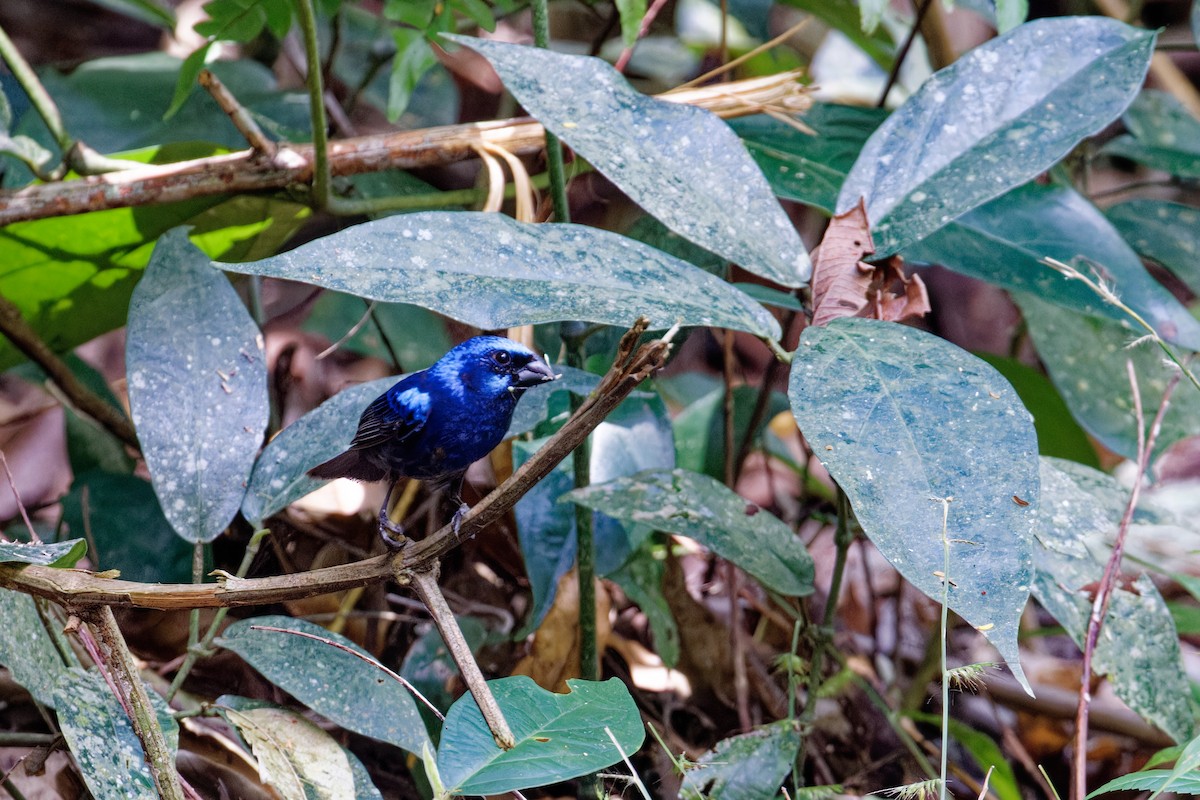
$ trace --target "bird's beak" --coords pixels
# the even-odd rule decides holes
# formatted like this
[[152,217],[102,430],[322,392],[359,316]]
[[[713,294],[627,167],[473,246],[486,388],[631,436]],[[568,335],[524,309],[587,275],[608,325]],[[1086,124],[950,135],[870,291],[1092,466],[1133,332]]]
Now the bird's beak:
[[516,373],[515,378],[515,387],[522,388],[529,388],[559,378],[545,362],[536,358]]

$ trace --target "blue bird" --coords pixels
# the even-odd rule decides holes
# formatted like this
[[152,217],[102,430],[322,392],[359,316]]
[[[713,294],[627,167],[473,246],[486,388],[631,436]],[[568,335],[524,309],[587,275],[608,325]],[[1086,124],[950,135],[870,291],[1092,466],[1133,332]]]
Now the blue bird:
[[452,520],[455,532],[468,508],[460,499],[461,484],[469,465],[489,454],[504,438],[519,398],[527,388],[558,378],[548,365],[531,350],[512,340],[495,336],[479,336],[460,343],[429,368],[406,376],[373,401],[363,413],[348,450],[309,470],[309,476],[325,479],[344,477],[363,482],[389,481],[389,488],[379,515],[380,533],[390,546],[404,541],[403,530],[388,518],[389,502],[397,481],[405,477],[423,480],[436,490],[447,489],[458,508]]

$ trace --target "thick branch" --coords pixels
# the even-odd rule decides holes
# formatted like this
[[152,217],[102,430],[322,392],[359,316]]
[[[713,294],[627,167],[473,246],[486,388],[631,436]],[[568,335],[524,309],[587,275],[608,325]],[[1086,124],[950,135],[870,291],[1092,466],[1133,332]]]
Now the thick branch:
[[670,345],[660,339],[634,350],[634,344],[649,323],[641,319],[622,341],[616,362],[575,415],[510,478],[473,507],[462,521],[457,537],[449,524],[425,540],[411,543],[396,554],[383,555],[353,563],[295,574],[254,579],[239,579],[225,574],[217,584],[149,584],[110,579],[90,572],[12,563],[0,563],[0,587],[48,599],[70,607],[97,605],[147,608],[164,610],[261,605],[347,590],[383,579],[397,572],[426,572],[440,557],[466,539],[498,521],[534,485],[580,444],[641,381],[663,366]]
[[[109,209],[178,201],[197,197],[274,190],[311,183],[313,176],[313,149],[311,145],[280,145],[274,155],[248,150],[165,165],[148,166],[76,180],[33,185],[0,193],[0,225]],[[528,118],[447,126],[332,141],[328,148],[330,171],[335,176],[443,165],[475,157],[479,145],[497,145],[517,155],[536,155],[545,145],[545,132],[540,124]],[[767,108],[800,112],[812,104],[792,72],[779,75],[666,94],[661,99],[696,105],[726,118],[756,113]]]

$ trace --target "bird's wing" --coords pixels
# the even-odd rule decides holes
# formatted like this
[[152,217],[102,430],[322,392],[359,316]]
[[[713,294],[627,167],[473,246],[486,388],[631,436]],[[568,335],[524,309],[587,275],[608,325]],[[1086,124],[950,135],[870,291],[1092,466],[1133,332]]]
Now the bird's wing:
[[431,405],[431,396],[417,385],[405,385],[409,381],[402,381],[374,400],[363,413],[355,436],[350,446],[351,450],[368,448],[388,442],[398,443],[418,432],[425,424],[429,416]]

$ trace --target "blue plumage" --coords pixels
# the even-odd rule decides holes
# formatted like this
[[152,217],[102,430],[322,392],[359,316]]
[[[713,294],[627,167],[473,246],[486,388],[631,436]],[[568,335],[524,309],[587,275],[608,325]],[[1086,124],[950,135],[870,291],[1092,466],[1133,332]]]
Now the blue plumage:
[[[428,369],[406,376],[365,408],[349,450],[308,471],[313,477],[395,482],[404,477],[421,479],[439,488],[449,488],[456,502],[463,477],[469,465],[485,456],[503,440],[517,402],[525,389],[556,378],[547,364],[526,347],[503,337],[479,336],[458,345]],[[387,519],[387,499],[379,517],[383,528],[394,529]],[[454,520],[456,525],[466,507],[462,505]]]

